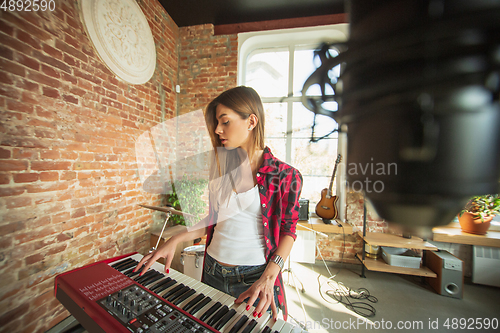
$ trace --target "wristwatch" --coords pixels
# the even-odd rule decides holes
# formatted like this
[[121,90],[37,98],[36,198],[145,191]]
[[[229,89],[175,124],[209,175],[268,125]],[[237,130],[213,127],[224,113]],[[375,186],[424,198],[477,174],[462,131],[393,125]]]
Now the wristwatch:
[[271,257],[270,262],[277,264],[280,268],[280,270],[282,270],[284,265],[284,261],[282,257],[278,255],[275,254]]

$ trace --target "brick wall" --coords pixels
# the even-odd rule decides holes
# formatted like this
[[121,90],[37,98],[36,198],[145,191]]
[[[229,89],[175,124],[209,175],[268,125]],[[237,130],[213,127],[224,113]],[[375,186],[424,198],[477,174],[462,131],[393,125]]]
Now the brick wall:
[[157,65],[153,78],[144,85],[131,85],[118,80],[101,62],[83,28],[76,1],[57,0],[55,11],[22,13],[0,11],[0,273],[0,332],[43,332],[69,315],[54,297],[54,275],[72,268],[133,251],[145,251],[150,244],[147,234],[152,214],[136,205],[143,202],[157,203],[160,197],[143,191],[138,177],[135,156],[135,139],[146,130],[175,115],[178,56],[178,28],[156,0],[138,0],[149,22],[156,43]]
[[181,90],[181,95],[179,99],[179,114],[183,114],[189,112],[199,109],[204,109],[211,100],[224,91],[237,85],[237,58],[238,46],[237,35],[220,35],[214,36],[214,26],[210,24],[188,27],[183,27],[179,29],[180,43],[179,83]]
[[[178,28],[156,0],[138,0],[149,22],[156,43],[157,65],[153,78],[144,85],[132,85],[121,82],[106,68],[97,55],[81,24],[76,3],[70,0],[59,0],[55,12],[21,13],[0,12],[0,272],[0,332],[43,332],[69,315],[53,295],[54,276],[59,273],[103,259],[134,251],[144,253],[149,247],[149,234],[153,213],[138,207],[137,203],[159,204],[163,197],[143,191],[135,156],[135,143],[145,131],[173,118],[204,108],[209,101],[225,89],[236,86],[237,56],[237,35],[214,35],[213,25]],[[321,244],[326,260],[339,259],[339,235]],[[197,123],[178,127],[176,143],[187,141],[193,130],[202,131]],[[186,155],[185,146],[162,148],[175,150],[179,158]],[[348,235],[346,242],[349,248],[355,248],[356,240]],[[351,205],[360,207],[355,199]],[[351,220],[359,219],[354,212]],[[175,93],[177,83],[181,92]]]

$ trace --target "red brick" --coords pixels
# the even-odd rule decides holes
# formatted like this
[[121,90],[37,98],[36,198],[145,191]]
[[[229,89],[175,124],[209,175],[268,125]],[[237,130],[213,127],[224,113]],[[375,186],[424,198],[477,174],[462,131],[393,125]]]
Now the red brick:
[[61,79],[68,82],[73,83],[71,84],[76,85],[78,82],[77,78],[73,77],[75,76],[62,72],[64,73],[61,73]]
[[55,47],[61,51],[65,53],[67,53],[71,55],[85,63],[89,62],[88,61],[88,57],[85,54],[69,45],[57,39],[56,38],[56,42]]
[[58,90],[53,88],[47,87],[43,86],[45,87],[42,87],[42,91],[43,95],[52,98],[60,98],[60,95]]
[[21,102],[33,104],[38,105],[39,101],[39,95],[27,91],[23,91],[21,99]]
[[25,264],[27,265],[31,265],[35,263],[37,263],[43,261],[44,257],[45,256],[39,253],[37,254],[31,255],[25,258]]
[[37,173],[17,173],[12,175],[15,183],[29,183],[37,181],[39,178],[39,174]]
[[71,215],[72,220],[73,219],[85,216],[86,215],[86,211],[84,207],[76,209]]
[[41,43],[36,39],[32,37],[33,36],[21,30],[18,30],[17,29],[16,34],[17,39],[27,44],[36,49],[41,49]]
[[63,180],[71,180],[76,179],[77,175],[77,173],[73,171],[68,171],[66,172],[62,172],[60,179]]
[[34,170],[40,171],[53,170],[69,170],[71,167],[71,162],[61,162],[41,161],[32,161],[31,164],[31,169]]
[[3,185],[11,183],[10,182],[10,173],[0,173],[0,184],[4,184]]
[[40,69],[40,64],[37,60],[20,53],[16,52],[14,55],[14,59],[15,61],[28,67],[37,71]]
[[0,159],[7,159],[11,157],[11,151],[7,149],[5,149],[1,147],[0,148]]
[[61,86],[60,81],[38,72],[29,71],[28,74],[27,78],[43,85],[47,85],[54,88],[60,88]]
[[10,198],[6,200],[6,205],[7,209],[16,208],[21,207],[30,206],[32,202],[32,199],[29,197],[13,197],[15,198]]
[[61,76],[58,70],[54,69],[53,67],[42,64],[41,68],[42,72],[48,76],[59,80]]
[[68,221],[70,218],[70,213],[66,211],[61,213],[60,213],[53,216],[52,219],[52,224],[56,225],[57,224],[59,223]]
[[67,244],[59,244],[61,245],[54,246],[49,249],[46,254],[47,255],[51,255],[63,252],[67,248]]
[[43,44],[42,47],[43,51],[49,55],[50,57],[55,58],[61,60],[63,59],[63,53],[59,50],[58,50],[47,44]]
[[0,83],[7,85],[13,85],[14,83],[13,78],[12,80],[12,75],[8,73],[2,72],[0,72]]
[[10,323],[18,318],[22,318],[24,314],[28,311],[30,306],[29,303],[24,303],[12,309],[11,310],[4,313],[0,316],[0,321],[5,328],[9,323]]
[[51,65],[49,66],[54,67],[67,73],[70,74],[72,73],[71,68],[69,65],[51,56],[47,56],[40,52],[35,50],[32,55],[37,59],[44,64]]
[[26,161],[6,160],[5,160],[0,163],[0,171],[20,171],[27,170],[28,166],[28,162]]
[[26,71],[24,67],[17,64],[11,61],[4,59],[0,58],[0,70],[1,70],[20,76],[24,77],[26,73]]
[[57,138],[57,134],[56,132],[52,130],[48,130],[37,128],[35,128],[35,137],[40,138],[44,138],[55,139]]
[[54,191],[59,191],[68,189],[68,185],[66,182],[62,183],[56,182],[48,182],[50,183],[45,183],[34,185],[27,185],[26,188],[29,194],[30,193],[36,193]]
[[42,181],[55,181],[59,180],[59,176],[58,172],[41,172],[39,176],[41,182]]
[[32,114],[34,110],[33,105],[31,105],[17,101],[9,100],[7,102],[7,109],[13,111],[17,111],[25,113]]
[[4,20],[0,20],[0,31],[7,35],[13,36],[14,34],[14,28],[9,24],[5,21]]

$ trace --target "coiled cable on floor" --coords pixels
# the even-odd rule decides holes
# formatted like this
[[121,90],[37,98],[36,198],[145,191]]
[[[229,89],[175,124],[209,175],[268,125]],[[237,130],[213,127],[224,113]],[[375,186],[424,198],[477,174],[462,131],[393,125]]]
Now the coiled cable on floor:
[[[325,298],[322,289],[326,283],[331,289],[324,293],[337,302],[344,305],[348,309],[364,317],[373,317],[376,313],[376,309],[370,304],[361,300],[366,300],[372,303],[378,302],[378,300],[375,296],[371,295],[368,289],[362,288],[355,290],[348,288],[341,282],[337,282],[334,280],[343,267],[345,248],[345,231],[343,225],[339,224],[343,230],[343,244],[341,256],[341,264],[338,271],[334,274],[331,273],[327,265],[317,244],[316,245],[319,254],[329,274],[329,278],[321,284],[320,280],[321,274],[317,277],[320,295],[326,302],[331,303],[331,300]],[[351,299],[355,299],[359,301],[352,302]]]
[[[347,288],[341,281],[335,289],[326,291],[326,294],[340,303],[350,310],[364,317],[374,317],[376,313],[376,309],[371,304],[360,300],[366,300],[372,303],[377,303],[378,299],[374,296],[370,294],[369,290],[365,288],[360,288],[356,290],[350,289],[352,288]],[[359,300],[354,302],[350,300],[352,299]]]

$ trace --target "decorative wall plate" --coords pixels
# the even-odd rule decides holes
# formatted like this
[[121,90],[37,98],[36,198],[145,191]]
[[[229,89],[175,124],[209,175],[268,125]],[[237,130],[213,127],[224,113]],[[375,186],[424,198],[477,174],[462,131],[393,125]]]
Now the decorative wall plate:
[[99,56],[109,69],[121,79],[132,84],[142,84],[148,81],[153,75],[156,64],[156,50],[152,34],[146,18],[135,0],[79,0],[80,6],[81,19],[92,42]]

